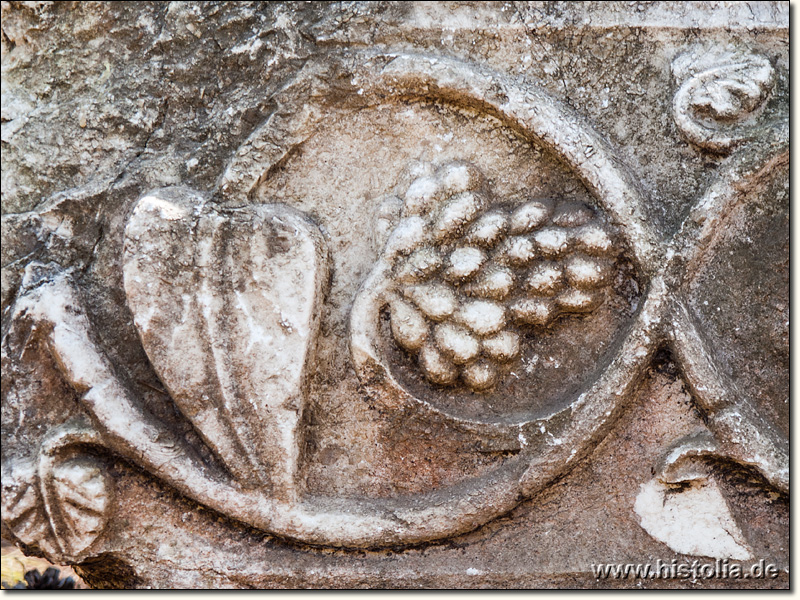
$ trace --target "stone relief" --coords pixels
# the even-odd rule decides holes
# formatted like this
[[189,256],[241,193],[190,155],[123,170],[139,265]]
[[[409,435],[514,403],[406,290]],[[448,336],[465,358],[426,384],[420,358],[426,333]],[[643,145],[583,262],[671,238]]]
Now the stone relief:
[[[665,238],[648,220],[636,174],[614,147],[581,116],[532,83],[462,60],[403,51],[347,50],[307,64],[274,98],[278,108],[234,153],[215,190],[176,186],[154,189],[141,196],[127,216],[121,258],[124,293],[141,346],[164,389],[163,402],[173,403],[201,442],[180,435],[147,408],[124,371],[104,350],[74,270],[33,260],[25,267],[3,337],[4,395],[17,395],[25,360],[50,361],[79,398],[86,416],[53,426],[32,461],[3,460],[3,523],[20,541],[53,559],[79,562],[92,555],[115,512],[114,485],[106,457],[120,456],[182,495],[233,520],[291,542],[329,548],[393,548],[440,540],[475,530],[535,495],[589,454],[626,411],[660,347],[670,348],[706,426],[674,442],[631,507],[646,532],[679,553],[744,560],[754,556],[708,469],[709,460],[733,461],[750,469],[780,493],[789,494],[788,439],[730,374],[693,306],[693,286],[713,254],[728,216],[760,193],[768,179],[780,177],[789,160],[788,119],[765,122],[761,115],[774,89],[775,70],[767,58],[744,51],[710,53],[689,48],[673,61],[675,124],[696,152],[731,154],[671,237]],[[267,196],[270,182],[331,114],[369,114],[376,106],[431,101],[463,108],[489,118],[556,161],[584,192],[506,194],[495,189],[496,173],[475,163],[471,152],[441,161],[420,160],[394,165],[396,185],[370,197],[375,252],[354,288],[339,302],[335,279],[355,251],[338,241],[340,222],[301,204]],[[489,465],[430,490],[372,496],[334,495],[314,489],[307,479],[312,422],[331,311],[340,311],[356,403],[370,402],[400,427],[413,420],[495,457]],[[552,339],[580,341],[581,331],[596,328],[606,336],[586,363],[577,349],[564,367],[570,382],[547,394],[531,383],[544,367],[530,345]],[[723,541],[704,545],[676,525],[698,505],[714,507],[702,531]]]
[[774,85],[775,71],[767,58],[742,51],[721,52],[705,48],[695,48],[677,58],[673,64],[673,73],[680,86],[674,97],[674,108],[676,123],[688,141],[706,150],[723,153],[730,151],[732,147],[757,134],[759,130],[755,122],[768,100]]
[[499,366],[518,357],[520,340],[514,325],[547,326],[561,314],[589,312],[603,301],[602,290],[613,276],[613,244],[606,230],[595,222],[589,206],[550,199],[533,200],[513,206],[492,205],[479,189],[483,176],[467,163],[441,166],[435,175],[429,165],[419,167],[420,174],[407,189],[401,210],[402,216],[385,247],[385,262],[392,266],[384,292],[389,299],[392,333],[397,344],[415,355],[426,380],[438,385],[453,385],[458,378],[473,391],[483,391],[496,385]]
[[20,465],[12,472],[10,480],[4,480],[4,519],[20,540],[27,544],[38,545],[50,555],[78,561],[101,533],[112,510],[113,484],[103,469],[103,464],[90,456],[81,455],[80,444],[97,444],[101,441],[94,429],[78,424],[67,424],[54,430],[40,448],[38,464],[26,468]]

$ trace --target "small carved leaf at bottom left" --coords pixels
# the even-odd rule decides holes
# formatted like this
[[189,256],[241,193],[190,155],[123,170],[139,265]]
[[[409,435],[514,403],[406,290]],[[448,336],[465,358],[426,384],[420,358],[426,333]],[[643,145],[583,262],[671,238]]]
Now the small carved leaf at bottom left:
[[16,464],[12,466],[4,464],[2,479],[2,507],[3,523],[14,535],[18,540],[27,545],[38,547],[47,554],[50,555],[59,552],[49,525],[38,484],[35,465],[24,464]]
[[112,483],[95,459],[80,455],[53,462],[51,468],[37,469],[35,465],[15,465],[14,469],[3,474],[3,522],[23,544],[42,551],[48,559],[56,561],[76,561],[101,534],[108,520],[112,495]]
[[110,480],[99,467],[96,461],[88,457],[77,457],[55,464],[51,473],[46,492],[50,497],[48,503],[51,524],[63,550],[69,554],[76,555],[87,549],[102,532],[106,524],[111,495]]

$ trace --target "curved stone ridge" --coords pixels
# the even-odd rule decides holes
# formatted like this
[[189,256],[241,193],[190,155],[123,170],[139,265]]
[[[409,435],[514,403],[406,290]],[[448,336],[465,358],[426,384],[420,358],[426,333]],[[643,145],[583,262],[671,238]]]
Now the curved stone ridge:
[[470,163],[454,162],[434,168],[430,163],[415,166],[415,178],[404,193],[402,216],[386,246],[395,285],[390,305],[392,335],[399,346],[414,355],[426,380],[437,385],[456,385],[459,381],[475,392],[491,389],[502,375],[503,366],[519,356],[521,331],[549,326],[562,314],[590,313],[604,301],[606,289],[614,279],[618,243],[590,206],[567,200],[540,199],[518,200],[509,204],[493,202],[482,173]]

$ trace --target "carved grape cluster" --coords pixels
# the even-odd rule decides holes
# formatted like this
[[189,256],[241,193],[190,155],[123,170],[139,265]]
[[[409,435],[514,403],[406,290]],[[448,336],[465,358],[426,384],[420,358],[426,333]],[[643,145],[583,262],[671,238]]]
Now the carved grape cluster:
[[481,173],[472,164],[457,162],[441,166],[435,171],[429,165],[413,180],[404,195],[401,219],[387,242],[387,254],[392,266],[393,291],[389,301],[392,335],[399,346],[415,355],[426,380],[439,385],[454,385],[459,379],[474,391],[488,390],[497,383],[501,366],[518,357],[520,350],[519,327],[548,325],[561,314],[591,312],[604,301],[604,289],[614,277],[616,248],[608,229],[601,224],[590,207],[577,202],[540,199],[491,205]]

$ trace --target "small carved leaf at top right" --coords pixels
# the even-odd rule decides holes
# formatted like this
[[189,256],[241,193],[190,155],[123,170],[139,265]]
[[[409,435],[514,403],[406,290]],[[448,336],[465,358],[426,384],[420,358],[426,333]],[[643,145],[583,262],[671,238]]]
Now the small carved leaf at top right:
[[699,114],[707,114],[714,119],[724,121],[736,120],[753,111],[764,101],[771,88],[772,68],[769,62],[760,57],[753,57],[754,60],[726,65],[719,70],[725,75],[710,81],[695,94],[691,104]]
[[775,84],[775,70],[767,58],[756,54],[741,52],[705,52],[696,50],[677,57],[672,66],[673,74],[680,86],[676,94],[674,104],[676,124],[688,141],[707,150],[725,152],[749,137],[753,126],[748,122],[755,120],[761,108],[766,104]]

